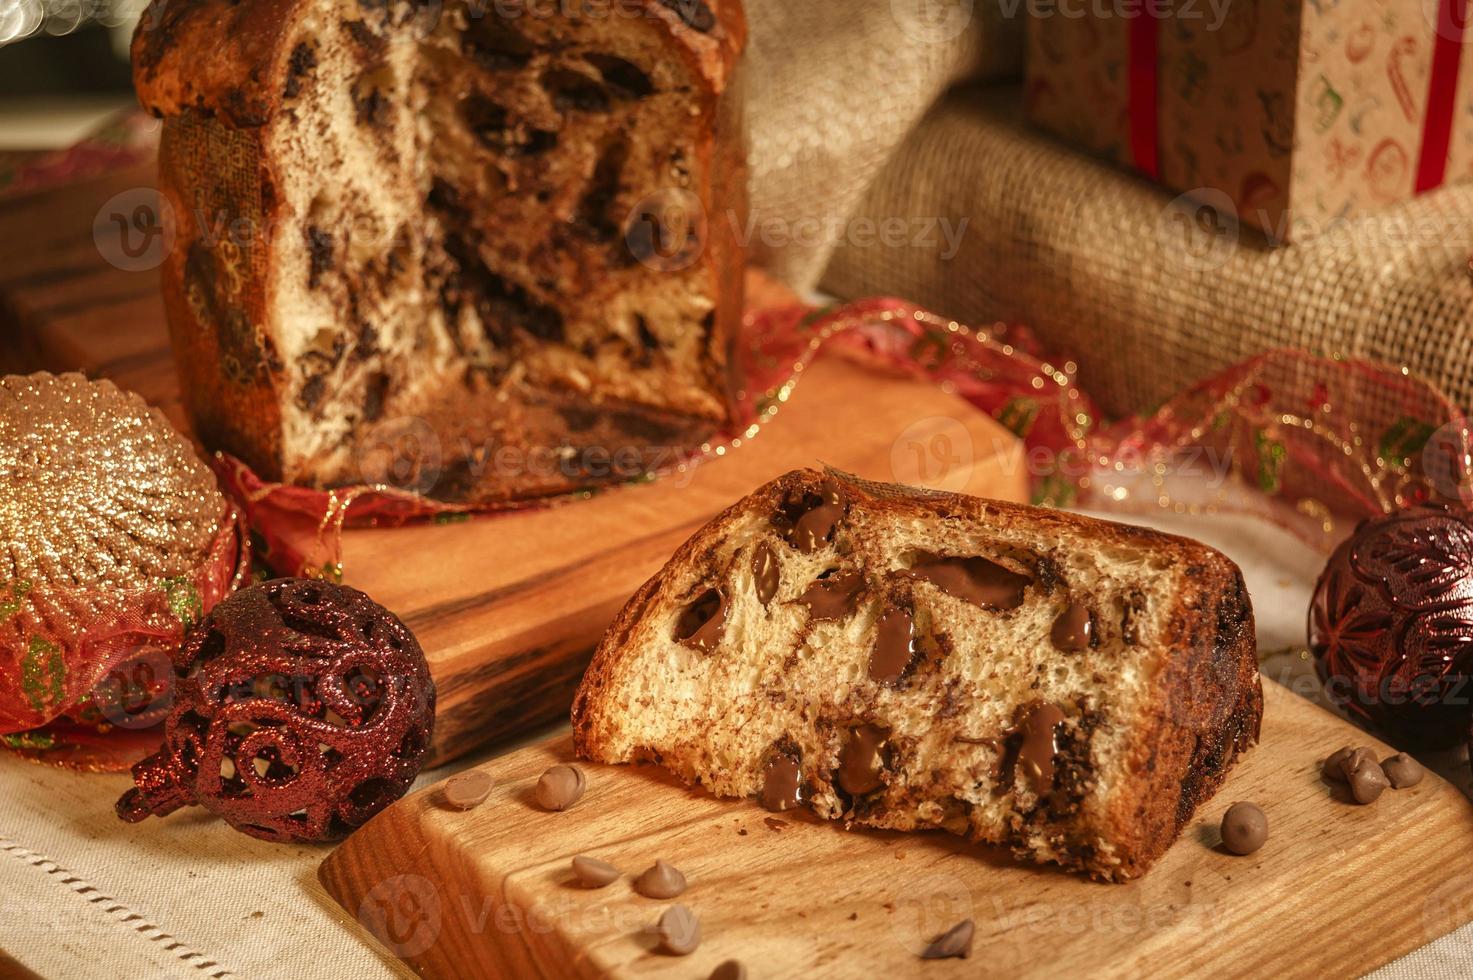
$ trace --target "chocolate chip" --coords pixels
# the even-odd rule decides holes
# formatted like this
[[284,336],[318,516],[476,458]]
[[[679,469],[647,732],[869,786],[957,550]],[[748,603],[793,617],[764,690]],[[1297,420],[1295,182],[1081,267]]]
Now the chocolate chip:
[[[509,112],[505,107],[478,93],[472,93],[466,97],[460,107],[460,114],[467,127],[480,143],[497,152],[506,152],[515,143],[510,128]],[[439,187],[432,184],[431,195],[437,194]],[[443,184],[443,180],[436,183]]]
[[709,976],[708,980],[747,980],[748,972],[744,964],[737,960],[727,960],[716,967]]
[[557,147],[558,143],[558,135],[555,131],[536,129],[528,129],[526,137],[521,143],[513,147],[513,151],[518,155],[526,157],[541,155]]
[[[543,341],[561,342],[565,339],[563,315],[555,308],[541,303],[519,285],[492,272],[477,260],[467,244],[457,242],[455,258],[461,263],[460,275],[463,285],[474,292],[477,311],[489,339],[493,341],[508,334],[513,327],[519,327]],[[446,249],[451,250],[451,241],[447,236]]]
[[1331,781],[1342,783],[1346,781],[1345,764],[1353,750],[1347,745],[1335,751],[1325,759],[1322,768],[1322,776]]
[[348,20],[342,22],[342,26],[358,46],[368,51],[377,52],[386,47],[386,38],[376,34],[363,20]]
[[601,153],[587,188],[573,215],[574,226],[593,240],[608,243],[618,239],[621,229],[621,219],[615,213],[615,206],[620,192],[623,171],[628,154],[628,144],[621,140],[610,144]]
[[803,802],[801,773],[797,761],[786,754],[780,754],[771,759],[765,767],[763,785],[759,794],[759,802],[766,809],[773,812],[781,812],[801,806]]
[[285,98],[292,99],[301,93],[301,80],[317,67],[318,61],[314,50],[307,42],[299,42],[290,53],[288,64],[288,77],[284,92]]
[[388,100],[374,78],[367,78],[356,84],[352,93],[352,98],[355,108],[355,117],[358,125],[375,128],[383,125],[389,105]]
[[536,800],[546,810],[555,811],[566,810],[577,802],[585,792],[586,784],[586,776],[579,767],[568,765],[557,765],[546,770],[540,778],[536,788]]
[[561,112],[608,113],[611,104],[609,96],[600,84],[580,73],[563,68],[553,68],[544,72],[541,78],[541,85],[548,93],[555,108]]
[[1087,607],[1079,603],[1070,603],[1055,622],[1051,630],[1051,641],[1054,647],[1063,652],[1081,652],[1091,647],[1094,631],[1092,615]]
[[918,652],[913,616],[910,611],[902,608],[891,608],[884,612],[877,623],[875,644],[872,650],[868,670],[869,677],[880,684],[893,684],[900,680]]
[[493,787],[493,778],[483,770],[469,770],[452,777],[446,784],[443,791],[443,798],[446,805],[452,808],[464,811],[474,809],[487,799]]
[[687,907],[678,904],[672,906],[663,913],[657,923],[656,932],[660,938],[660,948],[669,954],[683,956],[694,952],[701,941],[699,920]]
[[470,219],[466,211],[466,204],[459,188],[439,177],[435,177],[426,196],[426,203],[430,208],[445,212],[462,223]]
[[462,44],[464,55],[483,67],[494,70],[519,68],[529,63],[535,50],[532,42],[509,25],[506,18],[488,12],[484,15],[471,21],[465,33]]
[[1403,752],[1390,756],[1380,764],[1392,788],[1399,789],[1411,787],[1421,782],[1424,776],[1424,769],[1414,758]]
[[811,553],[825,546],[831,539],[838,524],[846,514],[845,494],[841,486],[833,479],[825,479],[818,496],[809,494],[797,505],[801,510],[793,520],[787,539],[801,553]]
[[921,954],[922,959],[967,958],[971,951],[975,929],[973,920],[967,919],[958,923],[933,940]]
[[752,574],[758,599],[766,607],[776,595],[780,584],[780,569],[773,549],[765,542],[760,542],[754,550],[752,562]]
[[599,860],[584,856],[575,856],[571,863],[572,871],[579,883],[588,888],[603,888],[619,878],[620,871],[612,865]]
[[988,609],[1009,610],[1022,605],[1026,588],[1032,581],[1027,577],[1011,571],[997,563],[981,557],[942,557],[921,555],[911,569],[903,573],[907,577],[928,582],[950,595]]
[[724,635],[728,609],[728,599],[718,589],[707,589],[688,606],[676,623],[675,638],[680,643],[706,653],[713,651],[720,643]]
[[812,583],[796,600],[807,607],[813,620],[841,620],[854,611],[856,598],[864,586],[864,579],[858,571],[850,570],[835,573]]
[[388,375],[382,372],[376,372],[369,375],[365,382],[363,416],[365,421],[377,421],[382,417],[384,406],[391,387],[391,380]]
[[384,96],[384,90],[393,90],[393,72],[383,68],[378,71],[365,72],[355,82],[352,91],[355,115],[359,125],[377,128],[383,125],[389,111],[389,97]]
[[316,374],[308,378],[303,384],[296,398],[296,404],[305,411],[315,412],[326,393],[326,381],[324,375]]
[[710,32],[716,25],[715,14],[704,0],[660,0],[661,4],[675,13],[683,23],[695,30],[704,33]]
[[308,225],[305,230],[309,252],[308,289],[315,289],[319,286],[322,276],[332,268],[335,245],[335,239],[332,233],[312,225]]
[[889,729],[867,724],[851,729],[849,738],[840,754],[840,766],[837,780],[841,789],[851,796],[861,796],[874,791],[882,785],[881,775],[883,770],[880,753],[890,735]]
[[1352,797],[1360,804],[1369,804],[1374,802],[1389,785],[1389,780],[1379,764],[1371,759],[1361,759],[1350,764],[1346,770],[1346,774]]
[[685,892],[687,888],[687,881],[680,871],[662,860],[657,860],[655,864],[642,873],[635,881],[634,886],[635,891],[647,898],[662,900],[673,898]]
[[1019,740],[1015,764],[1022,769],[1034,793],[1042,798],[1052,789],[1056,756],[1058,752],[1058,728],[1065,720],[1065,715],[1057,706],[1043,701],[1033,701],[1019,708],[1020,721],[1009,734]]
[[637,336],[641,347],[645,352],[659,351],[661,345],[659,340],[650,328],[647,319],[641,314],[635,314],[635,320]]
[[1224,848],[1237,855],[1248,855],[1259,849],[1268,837],[1268,822],[1265,814],[1258,806],[1250,802],[1233,803],[1223,815],[1220,826],[1220,832]]
[[1377,755],[1374,749],[1365,746],[1353,748],[1347,745],[1338,750],[1326,759],[1322,771],[1325,777],[1336,782],[1347,783],[1350,770],[1365,762],[1376,763]]
[[647,97],[655,92],[654,86],[648,75],[635,64],[617,56],[602,54],[588,54],[585,59],[598,70],[604,80],[618,96],[638,99]]

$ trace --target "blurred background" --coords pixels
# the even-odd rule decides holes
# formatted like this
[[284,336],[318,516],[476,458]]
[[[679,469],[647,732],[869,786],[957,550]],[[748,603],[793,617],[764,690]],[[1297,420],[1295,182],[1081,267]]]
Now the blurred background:
[[133,103],[128,64],[128,43],[132,29],[147,0],[0,0],[0,150],[34,149],[61,146],[78,139],[112,113]]

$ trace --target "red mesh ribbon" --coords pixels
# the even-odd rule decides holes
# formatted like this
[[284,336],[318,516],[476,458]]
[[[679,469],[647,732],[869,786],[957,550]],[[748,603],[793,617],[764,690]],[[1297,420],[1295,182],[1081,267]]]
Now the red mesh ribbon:
[[[878,298],[817,310],[796,306],[749,313],[744,334],[747,385],[740,395],[742,424],[679,466],[698,465],[718,452],[732,450],[772,416],[818,352],[859,359],[882,371],[931,380],[996,418],[1021,438],[1018,463],[1029,468],[1036,503],[1135,512],[1249,512],[1277,522],[1327,553],[1358,519],[1424,500],[1470,500],[1469,434],[1463,414],[1443,394],[1399,369],[1346,358],[1323,358],[1289,350],[1265,353],[1197,384],[1149,415],[1101,426],[1069,360],[1048,358],[1026,328],[998,325],[980,331],[893,299]],[[341,576],[341,530],[346,526],[396,526],[412,520],[457,520],[469,515],[557,505],[587,495],[476,507],[443,504],[406,491],[378,485],[325,491],[264,482],[238,460],[218,454],[214,464],[224,486],[244,504],[260,552],[278,573],[336,578]]]
[[151,588],[100,595],[51,591],[22,604],[14,594],[0,597],[0,620],[17,640],[0,640],[0,737],[9,747],[30,756],[85,769],[112,770],[125,768],[157,743],[157,734],[148,731],[163,718],[155,713],[159,690],[170,682],[170,657],[188,627],[246,579],[251,557],[241,514],[230,506],[203,562],[190,572]]

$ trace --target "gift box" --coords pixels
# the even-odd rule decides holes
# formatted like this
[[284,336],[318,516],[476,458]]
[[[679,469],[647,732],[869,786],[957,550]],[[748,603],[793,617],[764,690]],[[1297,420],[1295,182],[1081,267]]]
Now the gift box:
[[1032,0],[1028,27],[1027,112],[1035,124],[1081,147],[1093,150],[1257,227],[1273,241],[1307,240],[1343,222],[1473,175],[1473,66],[1462,65],[1468,0],[1315,0],[1138,0],[1070,8],[1067,0]]

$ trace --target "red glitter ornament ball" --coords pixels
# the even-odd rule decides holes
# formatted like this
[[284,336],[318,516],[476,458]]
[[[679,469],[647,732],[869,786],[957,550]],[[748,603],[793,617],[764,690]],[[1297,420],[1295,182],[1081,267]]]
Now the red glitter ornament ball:
[[1473,514],[1435,505],[1422,505],[1363,522],[1331,558],[1316,587],[1310,611],[1309,638],[1319,674],[1332,701],[1391,735],[1400,744],[1436,747],[1453,745],[1467,737],[1473,692]]
[[219,603],[188,635],[175,660],[176,688],[161,751],[133,767],[136,786],[119,800],[116,811],[123,820],[136,822],[190,805],[202,805],[248,835],[272,841],[318,842],[341,839],[406,792],[422,766],[433,732],[435,691],[424,656],[414,637],[398,618],[357,590],[314,580],[280,579],[248,587]]

